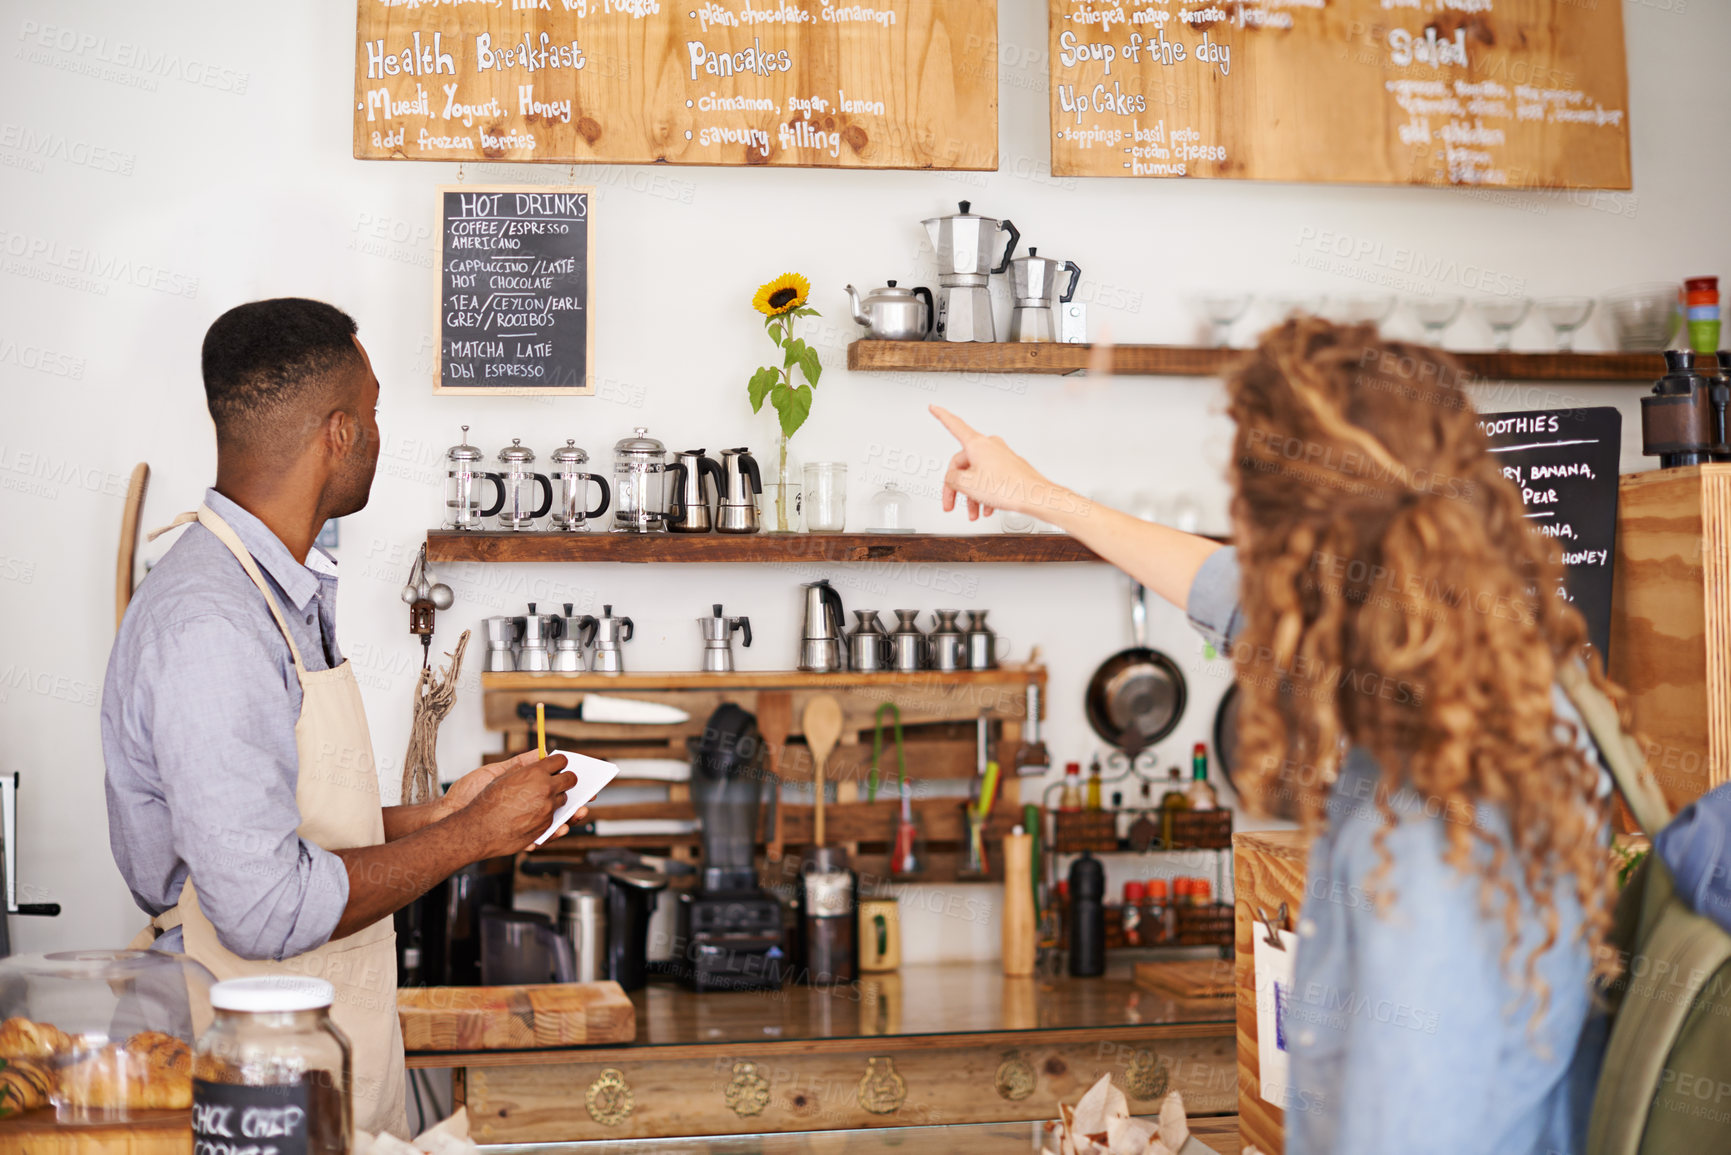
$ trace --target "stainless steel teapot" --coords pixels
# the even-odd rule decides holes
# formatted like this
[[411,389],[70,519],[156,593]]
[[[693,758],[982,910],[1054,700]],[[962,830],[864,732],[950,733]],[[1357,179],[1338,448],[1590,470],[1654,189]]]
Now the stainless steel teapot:
[[931,290],[927,287],[901,288],[895,280],[889,280],[886,287],[869,290],[863,298],[851,283],[846,286],[853,319],[867,328],[867,339],[907,341],[922,340],[929,336],[934,326],[936,314]]

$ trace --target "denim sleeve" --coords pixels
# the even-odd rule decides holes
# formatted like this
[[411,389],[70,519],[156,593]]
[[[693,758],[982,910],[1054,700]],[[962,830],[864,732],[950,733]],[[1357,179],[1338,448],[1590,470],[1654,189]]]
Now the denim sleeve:
[[172,841],[172,852],[185,862],[202,908],[225,948],[246,959],[278,959],[303,953],[328,942],[348,902],[348,878],[340,858],[298,836],[301,818],[296,799],[298,761],[292,719],[285,724],[283,674],[248,629],[209,613],[165,630],[141,648],[137,674],[142,717],[147,718],[168,821],[155,836]]
[[1654,838],[1654,848],[1673,875],[1678,891],[1693,910],[1731,933],[1731,859],[1726,858],[1731,846],[1731,783],[1714,788],[1686,808]]
[[1243,627],[1244,619],[1240,605],[1240,572],[1235,547],[1225,547],[1212,553],[1199,568],[1187,596],[1186,612],[1192,626],[1219,649],[1227,649]]

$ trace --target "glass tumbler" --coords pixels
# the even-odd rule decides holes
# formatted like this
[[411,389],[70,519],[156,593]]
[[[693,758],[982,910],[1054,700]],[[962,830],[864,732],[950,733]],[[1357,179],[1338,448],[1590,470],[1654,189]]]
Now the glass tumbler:
[[804,465],[803,509],[807,531],[813,533],[842,533],[845,527],[847,465],[840,462],[815,462]]

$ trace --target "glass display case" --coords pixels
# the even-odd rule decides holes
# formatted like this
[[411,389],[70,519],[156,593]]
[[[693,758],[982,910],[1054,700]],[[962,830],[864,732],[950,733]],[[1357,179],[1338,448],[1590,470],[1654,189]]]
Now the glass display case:
[[0,958],[0,1101],[0,1116],[52,1105],[61,1124],[106,1124],[132,1122],[192,1106],[191,1044],[211,1016],[209,993],[215,979],[202,965],[184,956],[151,951],[87,950]]

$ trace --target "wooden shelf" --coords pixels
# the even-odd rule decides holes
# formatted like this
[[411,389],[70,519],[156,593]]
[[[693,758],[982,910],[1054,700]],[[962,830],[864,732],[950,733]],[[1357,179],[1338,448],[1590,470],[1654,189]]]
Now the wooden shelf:
[[[958,372],[1065,374],[1088,369],[1095,346],[1082,344],[1030,343],[899,342],[861,339],[848,346],[848,369],[858,371]],[[1483,378],[1514,381],[1648,382],[1667,372],[1659,352],[1579,353],[1450,352],[1468,371]],[[1211,377],[1222,374],[1247,353],[1245,349],[1135,344],[1109,346],[1112,374],[1131,376]]]
[[1069,535],[984,533],[969,535],[846,533],[840,534],[632,534],[601,531],[580,533],[491,531],[485,532],[428,531],[426,542],[429,562],[734,563],[1067,563],[1100,563],[1099,556]]
[[480,675],[482,691],[648,691],[883,688],[911,690],[927,687],[1008,686],[1023,687],[1031,680],[1044,684],[1046,669],[1018,663],[982,671],[852,672],[814,673],[794,670],[709,673],[691,671],[563,674],[512,672],[485,672]]

